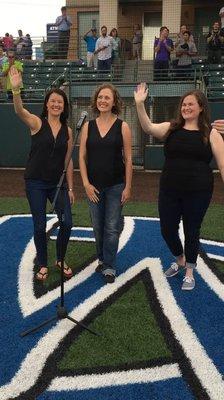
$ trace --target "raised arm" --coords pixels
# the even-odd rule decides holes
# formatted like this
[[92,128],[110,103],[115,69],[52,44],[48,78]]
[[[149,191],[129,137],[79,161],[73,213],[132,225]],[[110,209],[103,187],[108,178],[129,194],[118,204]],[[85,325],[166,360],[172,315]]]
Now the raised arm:
[[213,128],[210,135],[210,140],[212,151],[217,163],[223,182],[224,182],[224,141],[222,137],[219,132],[215,129]]
[[35,134],[40,129],[41,125],[41,121],[39,117],[31,113],[23,107],[23,105],[20,93],[20,89],[22,82],[21,73],[17,71],[17,69],[16,68],[12,66],[9,71],[9,74],[12,88],[13,98],[14,108],[15,112],[24,123],[30,128],[31,132],[31,134]]
[[166,136],[170,127],[170,122],[156,123],[152,123],[146,112],[144,104],[144,102],[148,95],[148,90],[145,83],[141,83],[141,84],[137,86],[135,93],[134,91],[134,96],[136,104],[137,111],[140,123],[145,133],[150,134],[156,138],[161,140],[165,139]]

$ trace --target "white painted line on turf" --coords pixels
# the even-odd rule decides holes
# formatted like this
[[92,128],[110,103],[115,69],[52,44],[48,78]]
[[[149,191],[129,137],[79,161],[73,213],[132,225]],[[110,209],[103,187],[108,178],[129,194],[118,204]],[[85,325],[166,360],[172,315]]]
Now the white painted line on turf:
[[170,286],[168,286],[167,281],[161,269],[157,268],[149,268],[151,272],[152,278],[154,283],[158,298],[164,313],[169,320],[175,336],[181,345],[186,355],[190,362],[195,373],[203,386],[209,395],[211,400],[224,400],[224,383],[222,376],[216,368],[212,361],[208,356],[205,350],[199,341],[196,335],[188,323],[176,301],[171,290]]
[[[21,310],[24,316],[28,316],[49,304],[59,297],[59,293],[60,287],[54,289],[48,292],[39,298],[35,297],[33,285],[33,262],[36,252],[33,239],[31,239],[26,248],[23,254],[19,267],[19,302]],[[95,261],[76,275],[72,277],[69,281],[65,282],[64,289],[66,293],[81,284],[93,274],[97,265],[97,261]],[[135,224],[132,217],[125,217],[124,227],[120,237],[118,251],[121,251],[128,241],[133,233]],[[48,221],[47,230],[49,230],[57,220],[57,217]]]
[[[202,385],[209,393],[211,400],[223,400],[224,396],[224,383],[221,376],[207,355],[185,318],[177,304],[172,292],[163,273],[160,261],[160,259],[146,258],[130,268],[124,273],[119,276],[112,285],[108,284],[102,287],[95,293],[72,311],[71,317],[81,321],[88,315],[90,311],[106,300],[106,299],[139,273],[147,267],[151,273],[153,281],[157,292],[158,298],[165,314],[170,321],[172,329],[177,339],[180,343],[196,374],[202,383]],[[10,383],[0,388],[0,396],[1,400],[8,400],[8,398],[17,396],[21,393],[28,390],[37,380],[42,370],[49,355],[54,351],[58,344],[68,333],[74,326],[71,322],[66,319],[60,321],[45,334],[25,358],[21,365],[20,369]],[[32,369],[32,375],[29,373]]]
[[224,286],[223,284],[211,270],[206,264],[203,259],[199,256],[198,258],[197,265],[197,271],[201,276],[202,278],[215,294],[223,301],[224,301]]
[[179,369],[178,364],[172,364],[153,368],[139,369],[138,370],[120,371],[108,373],[87,375],[71,377],[65,377],[55,378],[52,382],[50,386],[47,390],[50,391],[81,390],[87,390],[102,387],[114,386],[131,384],[144,383],[149,383],[175,378],[181,378],[181,373]]
[[222,256],[209,253],[207,253],[207,255],[209,258],[221,261],[224,261],[224,257]]
[[213,245],[219,246],[224,248],[224,242],[222,242],[204,239],[200,239],[200,241],[202,244]]
[[0,224],[1,224],[5,222],[11,218],[11,215],[6,215],[8,216],[4,216],[0,217]]
[[[37,343],[26,356],[22,362],[19,369],[16,374],[9,383],[0,387],[0,400],[6,400],[15,397],[26,391],[35,384],[43,369],[47,359],[58,346],[61,340],[68,334],[70,330],[74,328],[74,325],[70,320],[64,319],[57,322],[57,324],[50,329]],[[127,271],[116,279],[114,283],[105,285],[73,310],[70,316],[80,321],[82,321],[89,313],[92,310],[114,293],[128,281],[144,269],[146,268],[147,260],[142,260]],[[153,264],[158,263],[158,260],[150,259],[153,263]]]

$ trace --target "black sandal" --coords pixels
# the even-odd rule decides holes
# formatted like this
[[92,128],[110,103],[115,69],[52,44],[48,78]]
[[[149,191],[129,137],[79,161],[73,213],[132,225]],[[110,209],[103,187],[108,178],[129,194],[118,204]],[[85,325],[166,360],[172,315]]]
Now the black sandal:
[[37,280],[41,281],[45,281],[48,277],[48,272],[43,272],[45,273],[41,272],[41,270],[42,268],[46,268],[47,270],[47,267],[43,267],[42,266],[38,272],[37,272],[35,276]]
[[[64,263],[63,273],[65,278],[69,279],[73,276],[73,272],[71,271],[70,273],[68,272],[71,268]],[[55,264],[56,267],[60,270],[61,270],[61,262],[58,262],[58,260]]]

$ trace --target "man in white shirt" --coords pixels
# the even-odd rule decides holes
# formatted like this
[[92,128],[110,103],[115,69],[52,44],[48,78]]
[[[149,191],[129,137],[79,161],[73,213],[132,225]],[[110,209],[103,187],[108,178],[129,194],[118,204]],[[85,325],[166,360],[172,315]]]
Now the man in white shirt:
[[221,19],[221,27],[224,28],[224,7],[222,7],[219,12],[219,15]]
[[110,70],[111,66],[112,50],[113,45],[113,41],[114,41],[112,37],[107,35],[107,27],[102,25],[101,30],[101,35],[97,40],[94,54],[97,54],[98,58],[98,62],[97,69],[103,71]]
[[56,26],[58,26],[58,58],[65,59],[67,58],[67,54],[68,50],[70,33],[70,28],[72,24],[71,19],[68,15],[67,17],[67,11],[65,6],[64,5],[61,9],[62,16],[57,17],[56,22]]

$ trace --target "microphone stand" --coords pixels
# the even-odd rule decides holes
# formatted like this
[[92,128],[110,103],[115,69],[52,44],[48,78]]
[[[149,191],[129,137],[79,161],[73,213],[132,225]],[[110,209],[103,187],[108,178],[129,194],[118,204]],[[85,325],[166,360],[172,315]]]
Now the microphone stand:
[[[91,333],[97,336],[101,335],[88,327],[84,324],[71,317],[70,317],[64,304],[64,264],[65,252],[63,244],[64,230],[64,218],[65,220],[64,211],[64,190],[67,190],[63,186],[65,180],[67,169],[73,153],[75,146],[77,143],[79,134],[82,126],[87,115],[84,111],[77,125],[76,130],[77,132],[74,139],[70,153],[59,181],[52,205],[51,214],[55,211],[56,207],[59,221],[60,233],[61,231],[60,240],[61,259],[60,278],[60,304],[57,305],[57,310],[56,315],[44,321],[35,327],[29,329],[19,334],[23,337],[38,330],[51,322],[63,319],[67,319],[87,330]],[[55,205],[57,201],[57,206]]]

